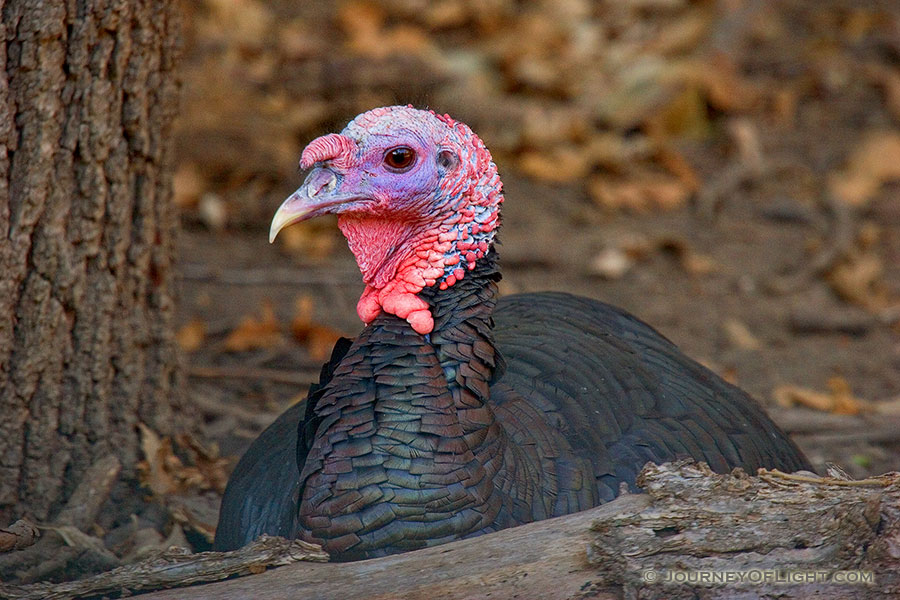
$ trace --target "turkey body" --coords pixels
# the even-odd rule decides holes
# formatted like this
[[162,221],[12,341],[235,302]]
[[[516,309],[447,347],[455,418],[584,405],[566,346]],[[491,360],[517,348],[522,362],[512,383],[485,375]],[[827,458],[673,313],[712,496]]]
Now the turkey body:
[[706,462],[718,473],[741,467],[750,474],[762,467],[793,471],[811,468],[802,453],[749,396],[688,357],[654,329],[624,311],[595,300],[559,293],[516,294],[496,301],[496,254],[492,251],[465,279],[448,289],[429,288],[422,292],[434,315],[435,329],[428,335],[417,334],[404,320],[386,313],[376,317],[355,341],[341,340],[306,402],[290,408],[251,445],[233,474],[223,501],[215,544],[216,550],[234,549],[265,533],[321,543],[334,559],[347,560],[373,557],[419,548],[590,508],[615,498],[623,482],[635,490],[635,478],[645,464],[687,457]]

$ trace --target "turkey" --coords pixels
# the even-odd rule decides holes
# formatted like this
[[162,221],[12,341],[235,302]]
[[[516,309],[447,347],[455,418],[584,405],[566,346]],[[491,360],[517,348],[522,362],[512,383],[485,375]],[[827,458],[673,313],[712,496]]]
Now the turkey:
[[301,168],[312,168],[303,185],[280,206],[271,224],[270,242],[286,225],[327,213],[336,215],[366,284],[356,309],[366,327],[354,341],[341,339],[305,402],[292,407],[256,439],[231,475],[222,503],[215,543],[216,550],[236,549],[264,533],[319,543],[336,560],[363,559],[426,547],[590,508],[615,498],[623,482],[633,489],[642,466],[687,457],[708,463],[717,472],[765,467],[791,472],[811,468],[802,453],[749,396],[680,352],[669,340],[627,312],[598,301],[561,293],[518,294],[498,299],[499,270],[495,242],[502,194],[497,169],[481,140],[466,125],[430,111],[398,106],[374,109],[358,116],[340,133],[316,138],[301,154]]

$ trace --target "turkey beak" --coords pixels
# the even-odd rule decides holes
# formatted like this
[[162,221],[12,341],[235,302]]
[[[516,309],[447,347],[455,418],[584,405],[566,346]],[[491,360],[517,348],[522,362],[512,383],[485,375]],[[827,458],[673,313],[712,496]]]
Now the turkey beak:
[[356,195],[349,195],[336,192],[339,177],[333,170],[323,167],[317,167],[309,174],[301,187],[285,200],[276,212],[271,223],[268,241],[273,242],[280,231],[289,225],[327,213],[332,207],[358,199]]

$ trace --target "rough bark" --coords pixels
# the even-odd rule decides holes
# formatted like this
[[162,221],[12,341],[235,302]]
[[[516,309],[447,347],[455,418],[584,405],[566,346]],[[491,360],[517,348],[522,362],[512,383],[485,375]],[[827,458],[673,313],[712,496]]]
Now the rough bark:
[[[860,481],[766,472],[754,478],[740,472],[728,475],[713,474],[706,466],[685,462],[644,468],[639,481],[647,494],[628,494],[594,509],[419,551],[351,563],[295,564],[261,574],[203,586],[159,592],[140,597],[149,600],[169,600],[189,596],[194,600],[221,599],[289,600],[294,598],[386,600],[390,598],[507,599],[716,598],[896,598],[900,592],[900,473]],[[667,574],[697,577],[701,572],[745,574],[746,581],[666,584]],[[848,585],[824,580],[839,571],[871,572],[871,583]],[[10,597],[30,598],[37,588],[27,586],[6,590]],[[783,580],[766,583],[753,582],[751,572]],[[784,583],[793,572],[815,580]],[[197,564],[223,560],[220,555],[196,557]],[[215,573],[204,571],[207,580],[218,578]],[[198,570],[182,565],[192,575]],[[652,582],[646,573],[658,576]]]
[[138,459],[138,420],[163,433],[178,427],[178,372],[173,330],[173,257],[176,220],[171,199],[172,157],[171,130],[179,91],[175,71],[179,40],[177,9],[174,0],[82,0],[56,1],[0,0],[0,279],[0,522],[7,523],[24,514],[43,521],[71,494],[84,471],[103,455],[116,454],[128,476]]

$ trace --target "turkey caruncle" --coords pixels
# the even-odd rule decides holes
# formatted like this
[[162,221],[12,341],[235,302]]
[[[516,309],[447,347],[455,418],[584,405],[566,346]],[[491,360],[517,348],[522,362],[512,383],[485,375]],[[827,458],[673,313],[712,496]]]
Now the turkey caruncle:
[[271,240],[288,224],[328,213],[335,214],[367,284],[356,309],[367,326],[354,341],[340,340],[305,402],[291,408],[256,439],[233,472],[223,499],[214,548],[234,550],[264,533],[316,542],[338,560],[369,558],[430,546],[593,507],[616,497],[622,481],[632,487],[644,463],[691,457],[722,473],[738,466],[753,474],[759,466],[789,471],[811,468],[802,453],[749,396],[688,357],[654,329],[624,311],[595,300],[561,293],[522,294],[498,298],[496,282],[500,279],[495,244],[502,194],[497,169],[481,140],[466,125],[430,111],[398,106],[373,109],[356,117],[341,133],[316,138],[302,153],[301,168],[312,168],[303,185],[279,207],[271,226]]

